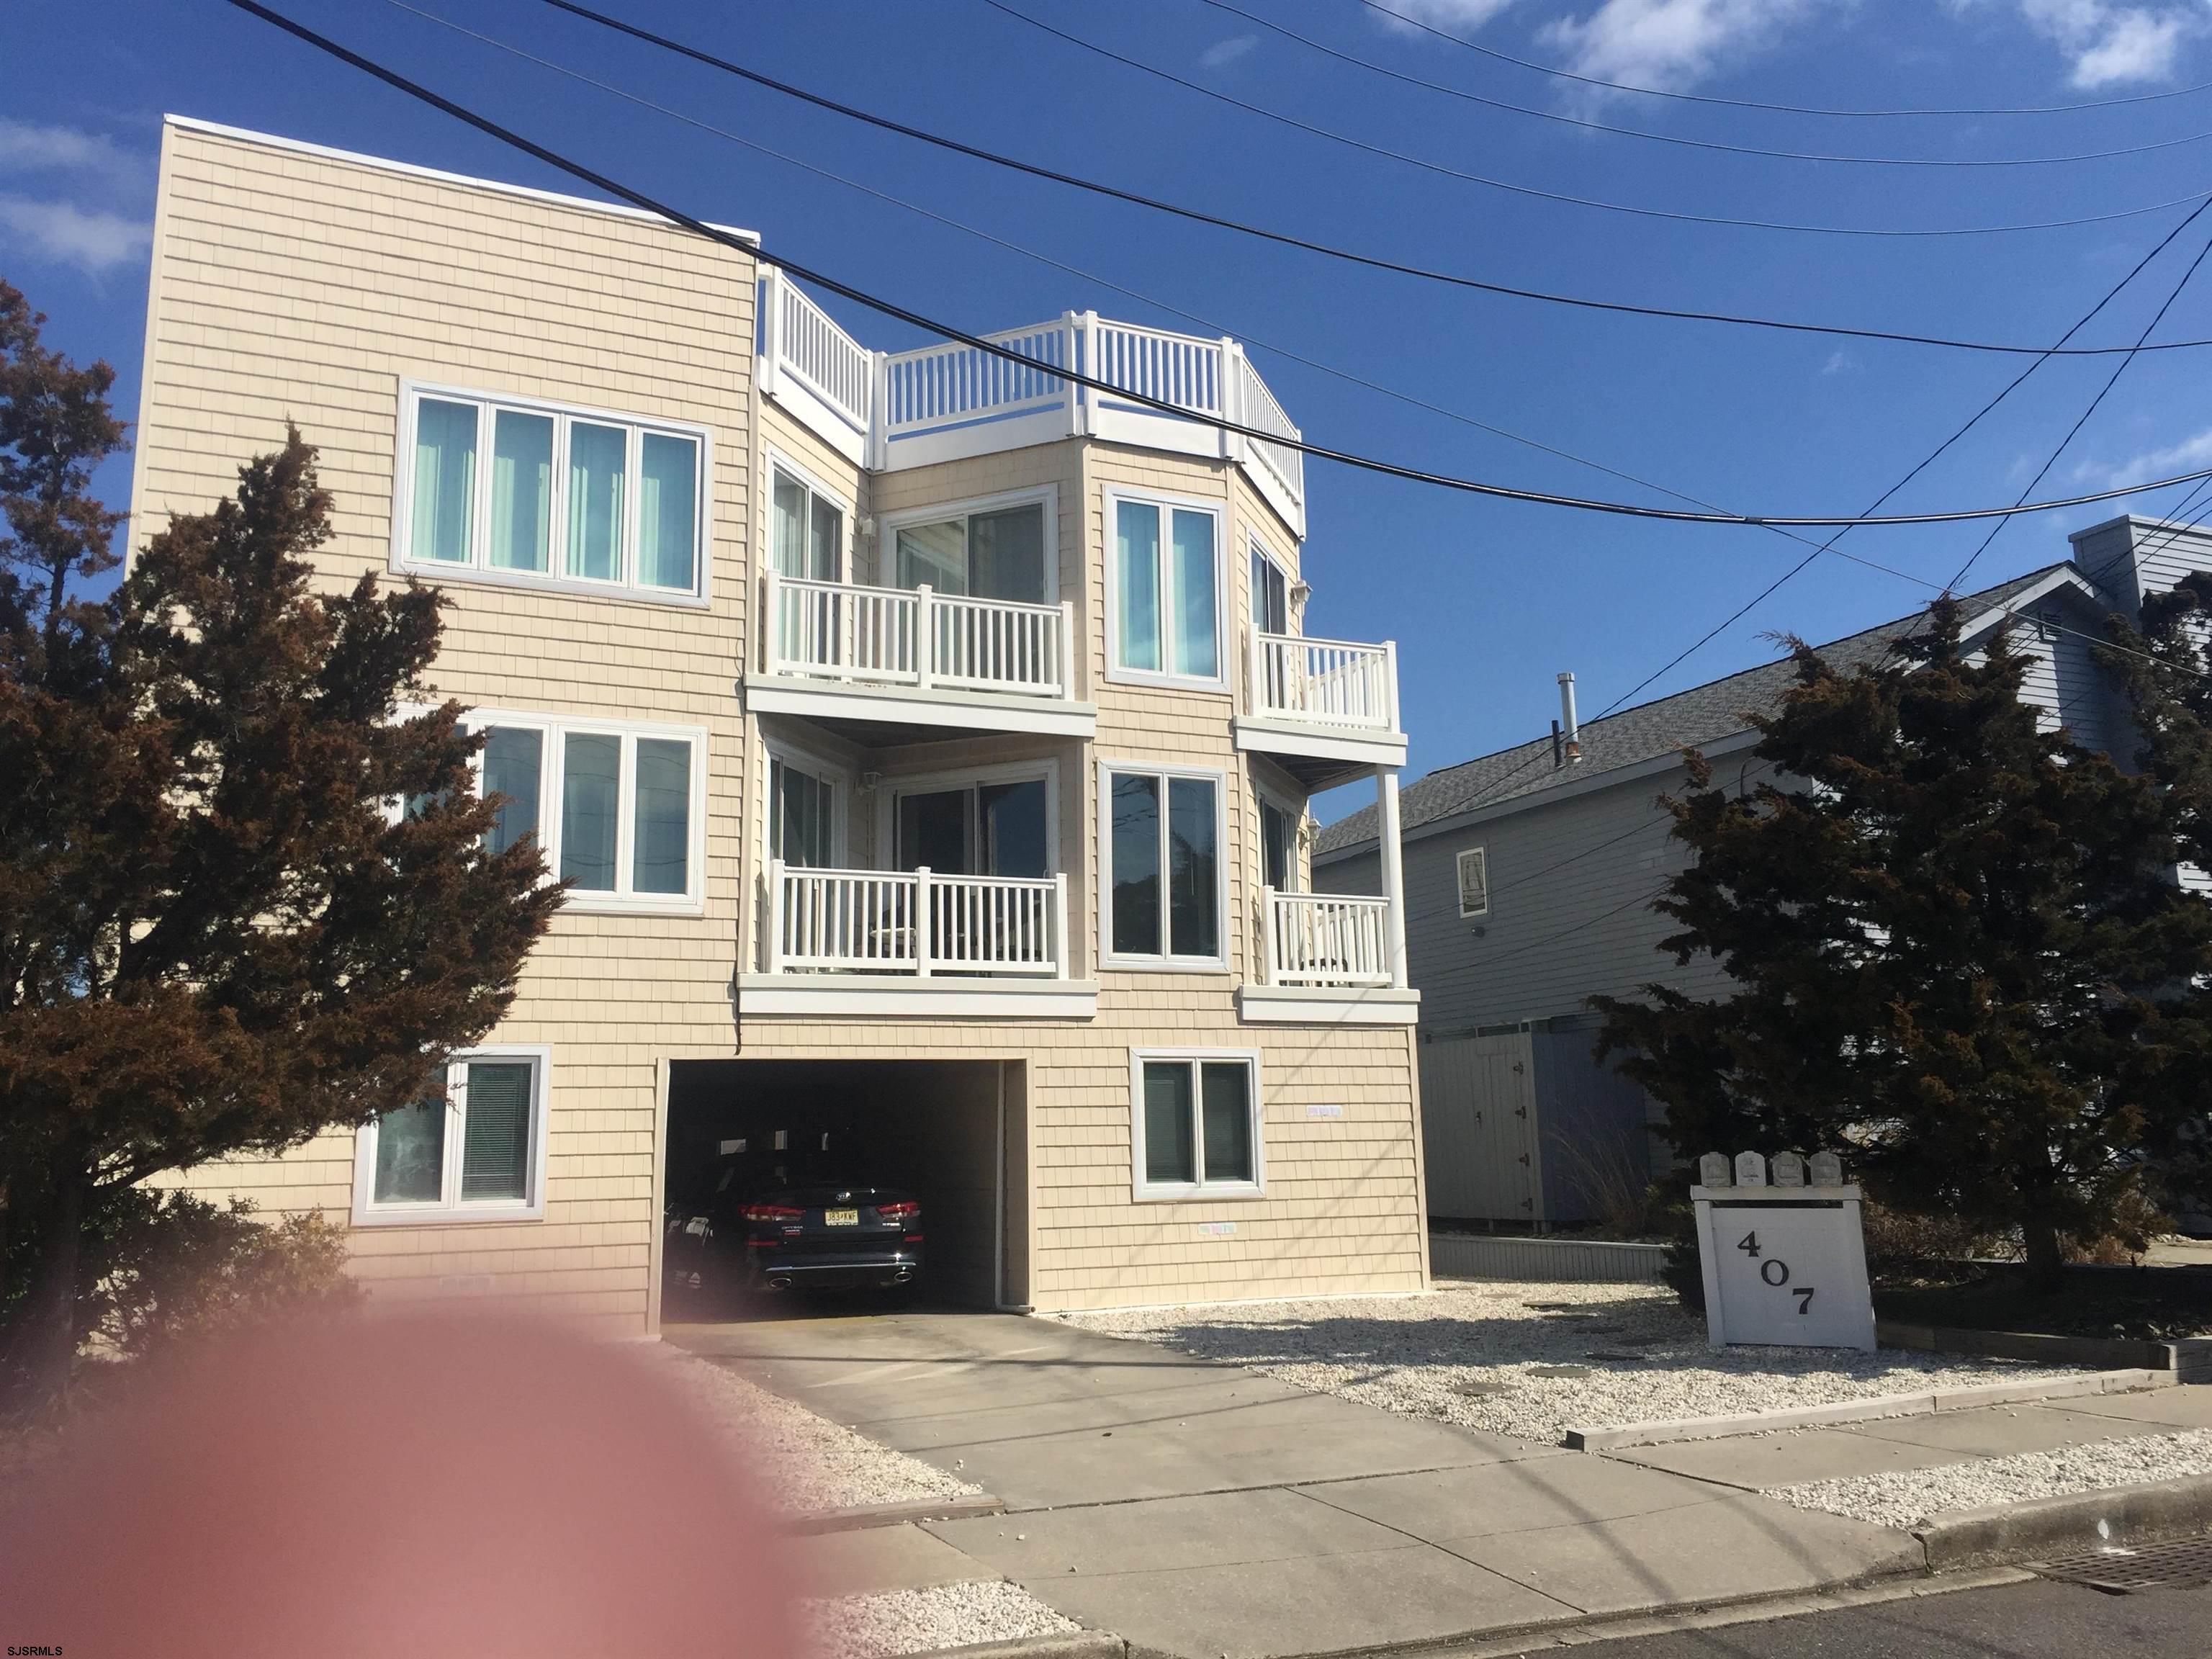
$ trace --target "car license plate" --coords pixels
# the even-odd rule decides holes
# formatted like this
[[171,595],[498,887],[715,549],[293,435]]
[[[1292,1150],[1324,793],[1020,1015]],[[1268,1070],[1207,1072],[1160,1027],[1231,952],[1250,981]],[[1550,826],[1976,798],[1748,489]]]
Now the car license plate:
[[856,1226],[859,1223],[859,1211],[855,1208],[842,1209],[828,1209],[823,1212],[824,1224],[831,1226]]

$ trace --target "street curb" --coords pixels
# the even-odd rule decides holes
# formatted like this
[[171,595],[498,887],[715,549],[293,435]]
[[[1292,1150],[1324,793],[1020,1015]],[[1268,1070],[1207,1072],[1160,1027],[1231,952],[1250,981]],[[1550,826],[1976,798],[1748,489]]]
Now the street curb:
[[961,1519],[999,1514],[1005,1510],[1004,1500],[988,1493],[966,1498],[923,1500],[802,1512],[783,1518],[779,1529],[788,1535],[806,1535],[888,1527],[927,1521]]
[[1913,1534],[1923,1547],[1930,1571],[2081,1553],[2212,1529],[2212,1475],[2197,1475],[2153,1484],[2035,1499],[1937,1516]]
[[1608,1430],[1568,1429],[1561,1443],[1568,1449],[1592,1452],[1921,1415],[1974,1407],[2148,1390],[2176,1385],[2171,1372],[2131,1369],[2070,1377],[2028,1382],[1988,1383],[1738,1415],[1659,1421]]
[[1081,1631],[1050,1636],[1012,1638],[1004,1641],[929,1650],[914,1659],[1125,1659],[1131,1650],[1124,1638],[1106,1632]]

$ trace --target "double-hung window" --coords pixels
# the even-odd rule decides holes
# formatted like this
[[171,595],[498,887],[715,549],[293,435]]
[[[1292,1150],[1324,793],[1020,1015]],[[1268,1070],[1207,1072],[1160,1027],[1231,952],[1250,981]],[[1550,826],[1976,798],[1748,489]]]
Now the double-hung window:
[[894,585],[910,590],[927,585],[940,594],[1039,605],[1049,602],[1054,574],[1048,569],[1046,501],[1034,500],[897,525],[891,532],[895,545]]
[[1211,683],[1220,681],[1218,516],[1212,509],[1111,495],[1107,498],[1112,523],[1115,668],[1122,673]]
[[1139,1200],[1216,1196],[1256,1196],[1262,1191],[1261,1101],[1257,1055],[1248,1053],[1139,1051],[1132,1052],[1133,1194]]
[[354,1219],[356,1224],[536,1218],[543,1214],[547,1058],[544,1049],[485,1048],[455,1056],[441,1075],[442,1091],[428,1091],[423,1099],[386,1113],[357,1135]]
[[1221,783],[1218,775],[1192,775],[1108,765],[1102,767],[1102,844],[1107,850],[1104,928],[1109,957],[1126,966],[1157,965],[1224,968]]
[[702,594],[706,442],[704,431],[505,398],[410,386],[404,392],[396,538],[399,567],[415,571],[465,573],[493,580],[679,599]]
[[1478,847],[1462,850],[1457,854],[1455,862],[1460,915],[1464,918],[1483,917],[1489,913],[1490,901],[1486,848]]

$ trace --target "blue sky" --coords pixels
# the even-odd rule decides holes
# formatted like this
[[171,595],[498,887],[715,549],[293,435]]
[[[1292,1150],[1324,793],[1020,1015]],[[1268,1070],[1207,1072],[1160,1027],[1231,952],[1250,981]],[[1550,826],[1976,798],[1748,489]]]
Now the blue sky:
[[[518,0],[410,2],[1206,319],[1493,425],[1741,511],[1860,511],[2018,371],[2018,360],[1574,312],[1364,272],[1020,179],[850,125]],[[1326,241],[1513,284],[1633,301],[2048,344],[2185,214],[2186,207],[2063,228],[1954,238],[1815,235],[1663,221],[1511,195],[1305,136],[1083,52],[976,1],[831,0],[744,9],[605,0],[607,8],[806,85],[977,143]],[[1592,122],[1753,148],[1954,159],[2063,155],[2208,136],[2128,157],[2040,167],[1911,168],[1765,159],[1639,139],[1488,108],[1352,68],[1199,0],[1092,7],[1007,0],[1066,30],[1233,96],[1453,168],[1560,193],[1709,216],[1905,229],[2075,219],[2169,202],[2211,187],[2212,92],[2037,117],[1834,118],[1607,93],[1493,61],[1345,0],[1237,0],[1247,9],[1405,75]],[[1467,498],[1316,464],[1310,470],[1310,632],[1399,641],[1414,774],[1541,733],[1556,707],[1555,672],[1576,670],[1586,715],[1626,692],[1793,563],[1804,550],[1762,531],[1668,526]],[[158,118],[167,110],[486,176],[564,188],[561,179],[210,0],[17,0],[0,131],[0,270],[51,316],[51,343],[118,367],[119,406],[135,410]],[[1510,54],[1601,78],[1714,97],[1830,107],[2010,107],[2131,96],[2212,82],[2212,3],[2186,0],[1389,0],[1395,8]],[[964,327],[1000,328],[1077,308],[1180,327],[1176,316],[456,36],[383,0],[292,0],[294,15],[701,216],[758,228],[792,256]],[[1433,468],[1541,489],[1658,501],[1663,497],[1255,349],[1255,359],[1310,438]],[[2138,359],[2038,492],[2058,495],[2212,463],[2204,352]],[[2082,411],[2112,362],[2051,363],[1897,502],[1942,507],[2011,501]],[[1768,659],[1773,629],[1832,638],[1917,607],[1925,589],[1828,556],[1646,691],[1655,696]],[[1984,533],[1967,526],[1852,532],[1848,550],[1941,583]],[[2082,336],[2099,343],[2132,341],[2212,231],[2207,215]],[[1975,569],[1978,584],[2064,556],[2064,532],[2111,514],[2102,507],[2011,524]],[[2174,301],[2157,338],[2212,337],[2212,267]],[[839,302],[830,307],[872,344],[912,344],[908,331]]]

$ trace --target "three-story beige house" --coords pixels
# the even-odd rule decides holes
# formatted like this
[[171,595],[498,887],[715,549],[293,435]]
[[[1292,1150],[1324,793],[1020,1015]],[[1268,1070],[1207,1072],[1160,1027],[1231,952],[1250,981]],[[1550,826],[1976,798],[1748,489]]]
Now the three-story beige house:
[[[383,1293],[502,1296],[648,1331],[658,1322],[663,1200],[733,1167],[763,1174],[802,1149],[857,1146],[924,1196],[934,1288],[969,1304],[1045,1310],[1419,1288],[1425,1281],[1419,1136],[1395,832],[1378,898],[1310,892],[1308,797],[1364,776],[1389,822],[1404,755],[1392,647],[1308,636],[1302,455],[1215,423],[1297,435],[1238,345],[1074,314],[994,337],[1036,368],[952,344],[887,354],[854,339],[777,269],[637,211],[173,118],[165,129],[137,442],[134,538],[229,491],[240,461],[281,444],[289,421],[319,447],[337,532],[316,559],[332,592],[366,572],[436,586],[451,603],[434,690],[471,708],[503,840],[535,836],[568,894],[498,1031],[450,1066],[447,1099],[272,1158],[198,1171],[198,1184],[348,1220],[356,1271]],[[1054,376],[1060,366],[1189,411],[1176,418]]]

